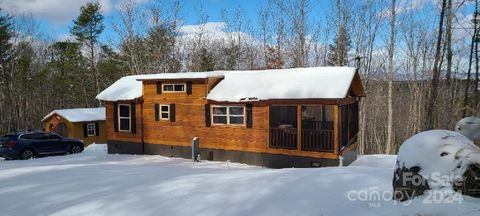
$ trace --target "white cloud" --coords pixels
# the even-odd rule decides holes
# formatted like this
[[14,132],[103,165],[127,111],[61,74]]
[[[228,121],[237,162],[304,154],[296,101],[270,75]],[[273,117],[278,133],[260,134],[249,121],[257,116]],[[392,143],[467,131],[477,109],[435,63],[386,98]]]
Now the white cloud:
[[115,9],[120,10],[122,10],[124,6],[129,4],[136,5],[140,5],[149,3],[152,0],[118,0],[115,4]]
[[223,22],[208,22],[204,24],[194,25],[185,25],[181,27],[179,31],[181,34],[183,39],[187,41],[191,40],[197,37],[201,33],[203,38],[207,38],[211,41],[222,41],[237,40],[238,36],[244,41],[252,43],[256,41],[250,34],[243,32],[230,32],[226,30],[226,24]]
[[[41,19],[45,19],[53,23],[58,24],[64,24],[69,22],[77,16],[78,16],[81,6],[86,4],[88,2],[92,2],[92,0],[68,0],[70,1],[62,0],[0,0],[0,8],[4,9],[10,13],[17,14],[30,14]],[[112,6],[111,0],[99,0],[104,14],[108,14],[112,10]]]
[[59,34],[57,37],[57,41],[76,41],[75,37],[70,34],[66,33],[61,33],[63,34]]
[[465,38],[468,42],[471,38],[473,33],[473,29],[474,29],[472,20],[473,18],[473,14],[463,15],[463,17],[461,13],[456,16],[459,17],[457,21],[458,22],[454,22],[453,31],[453,40],[465,40]]
[[[396,4],[396,6],[395,10],[396,14],[399,14],[411,12],[415,12],[421,10],[427,6],[427,5],[432,4],[432,0],[401,0],[400,2]],[[380,15],[384,17],[388,17],[391,13],[391,7],[390,3],[388,3],[386,8],[378,15]]]

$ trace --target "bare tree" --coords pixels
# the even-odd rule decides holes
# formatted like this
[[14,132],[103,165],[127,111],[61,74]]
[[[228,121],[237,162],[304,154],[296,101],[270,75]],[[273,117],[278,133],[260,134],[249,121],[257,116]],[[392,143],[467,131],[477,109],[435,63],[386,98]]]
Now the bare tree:
[[436,44],[435,55],[432,73],[433,73],[430,92],[430,97],[428,101],[426,111],[430,115],[427,115],[426,128],[429,129],[434,129],[435,121],[437,116],[437,112],[436,105],[438,93],[440,76],[440,67],[441,47],[443,31],[443,23],[445,14],[446,4],[446,0],[442,0],[441,7],[438,29],[438,34]]
[[394,61],[393,63],[395,44],[395,32],[396,4],[396,0],[391,0],[390,19],[390,35],[388,53],[388,93],[387,100],[388,106],[387,129],[386,147],[385,154],[392,154],[393,144],[393,80],[394,78],[393,73]]

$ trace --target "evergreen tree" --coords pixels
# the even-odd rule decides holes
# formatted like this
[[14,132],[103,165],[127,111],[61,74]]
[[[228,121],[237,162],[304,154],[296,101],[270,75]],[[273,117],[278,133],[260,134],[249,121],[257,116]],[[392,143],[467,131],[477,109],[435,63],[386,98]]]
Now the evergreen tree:
[[[96,68],[95,48],[97,44],[99,35],[102,33],[105,27],[103,23],[104,16],[100,12],[101,7],[98,1],[94,3],[90,2],[80,8],[80,14],[75,21],[73,19],[74,25],[71,29],[71,34],[75,36],[77,40],[88,47],[89,53],[90,69],[92,73],[93,77],[93,87],[95,94],[99,94],[97,69]],[[98,101],[94,102],[98,105]]]
[[0,65],[3,69],[4,68],[6,67],[5,63],[10,59],[11,53],[12,43],[11,45],[10,40],[14,35],[12,23],[12,18],[10,15],[6,14],[3,13],[1,7],[0,9]]
[[154,27],[149,30],[145,42],[147,54],[147,59],[148,71],[159,73],[157,72],[179,72],[181,69],[181,64],[180,60],[175,57],[175,33],[172,27],[166,24],[162,24]]
[[215,65],[212,53],[210,52],[205,48],[201,48],[200,53],[200,59],[199,57],[200,62],[199,67],[200,65],[199,71],[213,71]]
[[80,49],[81,45],[79,43],[67,41],[59,41],[61,42],[56,42],[49,47],[50,56],[48,64],[52,73],[52,77],[55,82],[54,89],[60,94],[59,99],[59,108],[66,108],[74,105],[78,106],[81,103],[78,96],[80,93],[77,84],[81,80],[83,60]]
[[337,32],[334,42],[334,43],[329,45],[328,56],[328,60],[327,64],[333,66],[343,66],[347,65],[348,61],[348,53],[351,47],[351,42],[350,37],[347,31],[343,26],[341,29],[340,27],[340,32]]

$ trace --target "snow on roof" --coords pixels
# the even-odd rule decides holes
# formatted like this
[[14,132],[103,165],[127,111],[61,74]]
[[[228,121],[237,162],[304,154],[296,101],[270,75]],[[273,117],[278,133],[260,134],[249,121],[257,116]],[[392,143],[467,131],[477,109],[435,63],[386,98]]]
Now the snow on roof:
[[[438,179],[448,176],[459,176],[464,174],[470,163],[480,163],[480,148],[474,144],[471,140],[457,132],[445,130],[431,130],[419,133],[406,140],[400,147],[397,158],[396,168],[401,169],[402,167],[409,168],[416,166],[421,168],[419,174],[428,179],[431,179],[432,175],[436,173],[441,174]],[[429,182],[430,187],[434,186]],[[434,185],[438,186],[442,185]]]
[[356,69],[351,67],[315,67],[311,68],[303,68],[283,69],[259,71],[253,71],[246,73],[239,72],[237,73],[226,73],[224,79],[216,86],[211,90],[206,99],[217,101],[234,102],[238,102],[256,100],[281,99],[336,99],[346,97],[355,74]]
[[171,73],[150,74],[144,75],[134,75],[123,77],[114,83],[96,96],[96,99],[106,101],[133,100],[142,97],[143,92],[142,85],[142,80],[158,80],[160,79],[164,80],[173,79],[198,79],[212,77],[220,77],[228,71],[213,71],[211,72],[193,72]]
[[301,68],[285,69],[246,71],[222,71],[200,72],[166,73],[143,75],[135,75],[123,77],[96,96],[96,99],[106,101],[133,100],[142,97],[143,92],[142,85],[143,80],[201,79],[211,77],[226,77],[216,87],[215,86],[206,98],[210,100],[236,102],[251,100],[284,99],[319,98],[331,99],[336,98],[344,98],[347,94],[354,76],[356,69],[351,67],[315,67],[311,68]]
[[211,71],[209,72],[191,72],[171,73],[164,73],[147,75],[142,77],[138,78],[138,80],[160,80],[179,79],[202,79],[210,77],[222,77],[227,73],[234,73],[238,71]]
[[106,112],[104,107],[99,107],[101,108],[81,108],[67,109],[55,110],[51,112],[42,119],[42,121],[44,121],[56,114],[62,117],[71,122],[76,122],[97,121],[101,121],[105,120],[105,112]]
[[137,80],[138,79],[149,75],[134,75],[130,76],[122,77],[110,86],[97,95],[95,99],[106,101],[131,100],[142,97],[142,82]]

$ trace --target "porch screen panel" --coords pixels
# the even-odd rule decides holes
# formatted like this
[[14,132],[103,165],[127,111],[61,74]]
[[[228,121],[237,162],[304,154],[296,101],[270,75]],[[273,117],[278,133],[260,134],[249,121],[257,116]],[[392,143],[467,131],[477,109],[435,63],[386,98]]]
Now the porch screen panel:
[[297,121],[298,123],[297,114],[297,106],[270,106],[269,109],[270,143],[270,147],[272,148],[293,149],[297,149]]
[[321,151],[330,152],[334,150],[334,130],[333,107],[331,106],[318,105],[316,106],[302,106],[302,125],[301,132],[302,140],[302,150],[313,151]]
[[349,140],[353,139],[358,132],[359,126],[359,120],[358,115],[359,117],[358,105],[358,101],[356,102],[348,105],[349,112],[348,110],[348,112],[349,118],[348,116],[349,126]]
[[346,105],[342,105],[344,106],[340,106],[340,119],[341,117],[340,126],[340,143],[341,147],[342,147],[346,146],[349,140],[348,132],[349,134],[348,127],[348,106]]

